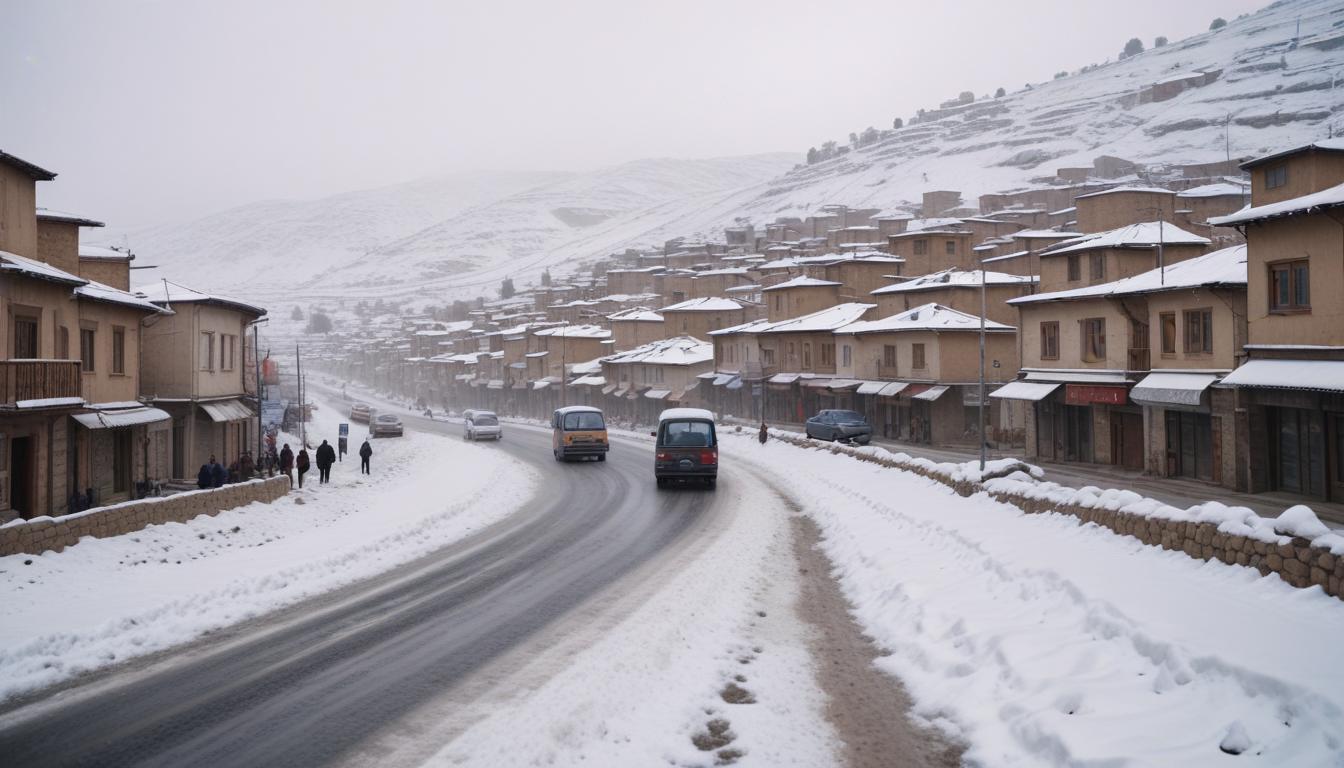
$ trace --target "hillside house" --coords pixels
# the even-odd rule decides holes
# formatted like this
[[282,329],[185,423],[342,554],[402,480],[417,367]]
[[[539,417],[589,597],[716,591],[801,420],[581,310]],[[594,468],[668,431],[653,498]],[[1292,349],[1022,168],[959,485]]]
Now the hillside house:
[[955,227],[938,227],[911,231],[889,237],[889,249],[892,255],[904,260],[904,275],[917,276],[940,271],[948,268],[975,269],[979,266],[973,247],[978,244],[970,231],[962,228],[959,224]]
[[1176,224],[1176,193],[1170,190],[1154,187],[1119,186],[1109,189],[1077,196],[1075,200],[1077,229],[1084,233],[1098,233],[1117,229],[1140,222],[1163,221]]
[[618,352],[626,351],[663,338],[667,337],[663,316],[655,311],[646,307],[636,307],[609,315],[606,321],[612,333],[613,351]]
[[689,300],[665,307],[657,312],[663,317],[666,334],[699,338],[710,338],[709,334],[714,331],[741,324],[749,320],[747,307],[732,299],[716,297],[708,297]]
[[655,424],[658,413],[665,408],[692,404],[701,381],[699,375],[714,371],[714,349],[710,342],[684,335],[660,340],[604,358],[600,362],[600,377],[604,383],[602,391],[608,396],[609,412],[620,417]]
[[1344,323],[1344,173],[1344,139],[1335,138],[1290,149],[1244,163],[1252,179],[1252,207],[1209,222],[1216,226],[1241,228],[1247,241],[1248,360],[1222,382],[1235,387],[1248,417],[1248,438],[1243,458],[1251,491],[1274,490],[1322,500],[1344,501],[1344,347],[1340,339]]
[[869,293],[877,306],[877,315],[893,316],[923,305],[934,304],[978,317],[981,313],[982,300],[981,281],[985,281],[984,292],[985,317],[1005,325],[1017,322],[1017,311],[1006,303],[1010,299],[1030,294],[1034,291],[1037,278],[991,271],[950,269],[884,286]]
[[1203,254],[1211,243],[1207,238],[1188,232],[1166,222],[1150,221],[1063,241],[1039,253],[1039,289],[1046,292],[1105,283],[1139,274],[1159,266],[1159,261],[1168,266]]
[[766,318],[773,322],[811,314],[840,303],[841,282],[833,281],[804,276],[801,276],[763,288],[761,293],[766,303]]

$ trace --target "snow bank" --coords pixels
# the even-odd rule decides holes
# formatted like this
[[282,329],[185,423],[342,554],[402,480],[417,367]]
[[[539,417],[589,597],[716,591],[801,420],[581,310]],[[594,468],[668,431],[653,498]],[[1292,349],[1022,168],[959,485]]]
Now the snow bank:
[[[1103,764],[1194,766],[1223,764],[1225,746],[1262,765],[1339,765],[1344,759],[1344,666],[1328,662],[1338,656],[1337,638],[1344,636],[1344,607],[1318,590],[1298,590],[1250,570],[1195,560],[1059,514],[1030,514],[981,493],[961,497],[940,478],[926,478],[819,450],[801,450],[781,440],[761,446],[752,438],[724,431],[723,463],[749,462],[766,470],[823,530],[823,544],[858,621],[888,654],[877,664],[903,681],[916,701],[916,715],[969,742],[968,763],[1001,766]],[[1099,504],[1129,506],[1143,503],[1130,495],[1090,490]],[[1030,476],[1022,472],[1012,479],[1026,484]]]
[[[504,454],[433,434],[409,432],[405,438],[373,441],[372,476],[359,475],[357,459],[336,464],[330,485],[317,485],[317,471],[309,472],[305,488],[269,505],[258,503],[181,523],[154,525],[134,533],[106,539],[87,538],[62,552],[0,557],[0,582],[6,594],[5,619],[0,625],[0,699],[46,686],[94,669],[193,640],[210,631],[264,614],[393,568],[464,537],[512,513],[531,497],[536,483],[532,470]],[[310,440],[333,439],[342,414],[333,407],[322,407],[310,431]],[[363,437],[353,425],[352,451]]]

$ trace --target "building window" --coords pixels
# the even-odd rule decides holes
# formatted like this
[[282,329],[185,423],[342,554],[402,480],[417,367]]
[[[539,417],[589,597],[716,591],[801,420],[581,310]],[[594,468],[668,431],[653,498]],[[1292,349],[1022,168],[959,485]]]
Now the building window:
[[925,345],[922,343],[912,344],[912,369],[918,370],[922,370],[926,368],[925,353]]
[[1059,321],[1051,321],[1040,323],[1041,343],[1040,357],[1044,360],[1059,360]]
[[1090,318],[1081,321],[1082,329],[1082,357],[1085,362],[1097,362],[1106,360],[1105,318]]
[[1176,354],[1176,316],[1174,312],[1164,312],[1159,315],[1161,334],[1161,354]]
[[226,371],[233,370],[235,366],[235,360],[237,336],[229,334],[221,334],[219,339],[220,343],[220,369]]
[[1287,184],[1288,169],[1286,164],[1281,164],[1265,170],[1264,175],[1265,185],[1266,189],[1274,189],[1282,187]]
[[783,297],[782,294],[776,294],[774,303],[776,311],[780,311],[783,309],[783,305],[782,301]]
[[80,357],[82,364],[82,371],[87,372],[93,372],[95,369],[95,351],[96,333],[94,329],[82,328],[80,331]]
[[823,366],[834,366],[835,362],[835,344],[822,343],[821,346],[821,362]]
[[215,337],[213,333],[209,332],[202,332],[200,335],[200,370],[214,371],[214,361]]
[[957,251],[957,244],[955,240],[946,240],[945,243],[945,251],[947,255],[956,255]]
[[1081,274],[1080,257],[1076,254],[1067,255],[1067,278],[1069,282],[1081,280]]
[[916,239],[913,243],[913,251],[914,255],[927,255],[928,251],[928,239]]
[[57,334],[57,341],[56,358],[69,361],[70,357],[69,351],[70,349],[69,330],[67,326],[59,326]]
[[884,345],[883,350],[883,366],[894,370],[896,366],[896,345]]
[[1090,255],[1089,260],[1090,265],[1089,272],[1089,278],[1093,281],[1104,281],[1106,274],[1106,261],[1104,253],[1096,253]]
[[803,364],[804,370],[810,370],[812,366],[811,347],[810,342],[805,342],[802,344]]
[[14,350],[13,357],[17,359],[35,359],[39,357],[39,326],[37,318],[29,317],[15,316],[13,321],[14,333]]
[[1306,259],[1288,262],[1282,262],[1269,265],[1270,275],[1270,310],[1279,312],[1310,311],[1309,272],[1309,263]]
[[775,363],[775,352],[773,349],[763,348],[761,350],[762,366],[773,366]]
[[112,350],[111,373],[119,375],[125,375],[125,328],[114,326],[112,330]]
[[851,345],[842,345],[842,364],[845,368],[849,368],[852,364]]
[[1212,309],[1202,309],[1184,311],[1185,327],[1185,343],[1184,350],[1186,354],[1211,354],[1213,350],[1212,345]]

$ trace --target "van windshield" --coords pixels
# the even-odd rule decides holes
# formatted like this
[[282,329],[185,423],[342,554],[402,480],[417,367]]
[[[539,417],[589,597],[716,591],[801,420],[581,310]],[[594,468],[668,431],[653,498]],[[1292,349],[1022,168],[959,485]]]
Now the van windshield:
[[712,424],[702,421],[667,421],[663,423],[658,445],[670,447],[712,447],[714,443],[714,433]]
[[579,430],[603,430],[605,427],[602,414],[594,412],[572,412],[564,415],[563,429],[570,431]]
[[477,426],[498,426],[498,420],[495,415],[489,414],[477,414],[472,417],[473,424]]

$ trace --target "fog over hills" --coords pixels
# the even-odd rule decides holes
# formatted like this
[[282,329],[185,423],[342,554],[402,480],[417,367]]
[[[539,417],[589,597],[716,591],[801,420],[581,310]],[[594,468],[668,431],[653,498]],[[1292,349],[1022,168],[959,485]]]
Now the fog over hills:
[[[256,203],[192,222],[135,233],[131,242],[143,261],[184,280],[227,263],[211,284],[264,299],[293,289],[256,280],[267,265],[296,263],[318,274],[301,289],[314,299],[371,296],[444,300],[492,293],[505,275],[526,283],[547,267],[560,267],[633,246],[653,246],[680,235],[716,237],[722,227],[743,216],[760,225],[782,215],[803,216],[826,204],[888,208],[914,205],[926,189],[958,190],[972,207],[978,195],[1053,183],[1057,168],[1089,167],[1099,155],[1117,156],[1159,172],[1160,166],[1212,162],[1262,153],[1343,130],[1344,84],[1336,80],[1344,38],[1344,6],[1331,0],[1290,0],[1229,23],[1226,27],[1024,88],[926,112],[866,144],[812,165],[803,163],[805,152],[702,160],[643,160],[577,174],[476,173],[302,202]],[[875,99],[873,115],[885,113]]]

